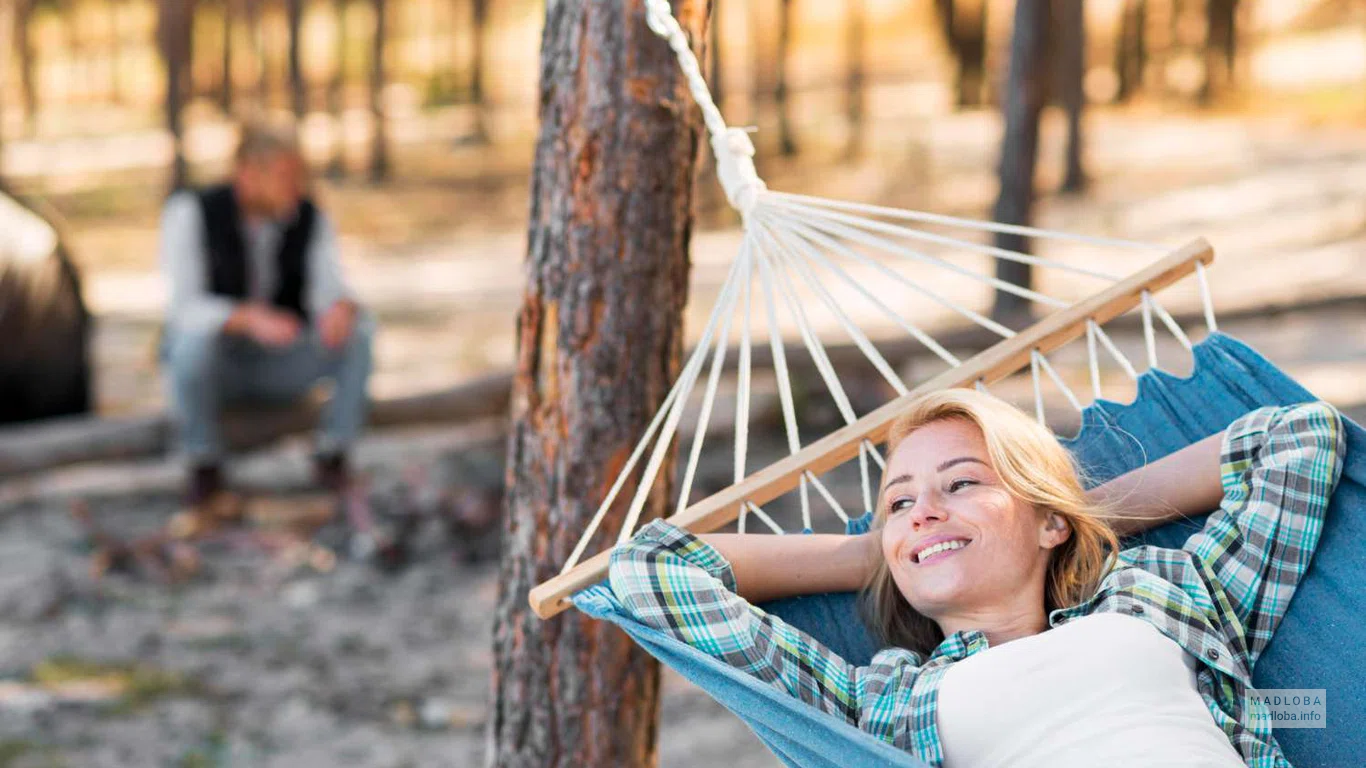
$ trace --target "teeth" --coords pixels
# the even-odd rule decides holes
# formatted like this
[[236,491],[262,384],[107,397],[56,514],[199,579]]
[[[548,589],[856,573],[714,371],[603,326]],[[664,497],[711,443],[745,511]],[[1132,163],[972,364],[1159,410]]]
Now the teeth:
[[954,540],[933,545],[919,552],[916,557],[916,562],[921,562],[926,558],[943,551],[960,549],[966,546],[968,542],[964,540]]

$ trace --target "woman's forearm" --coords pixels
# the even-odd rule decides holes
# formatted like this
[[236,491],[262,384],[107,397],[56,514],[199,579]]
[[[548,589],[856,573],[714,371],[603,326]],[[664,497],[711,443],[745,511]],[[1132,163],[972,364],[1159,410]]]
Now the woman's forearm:
[[719,551],[730,563],[740,595],[751,602],[760,602],[787,597],[828,592],[853,591],[861,588],[882,555],[877,533],[857,535],[809,534],[770,535],[766,534],[702,534],[701,539]]
[[1220,472],[1220,454],[1223,436],[1222,431],[1097,487],[1089,493],[1090,499],[1109,513],[1112,526],[1122,536],[1140,533],[1170,521],[1211,511],[1219,505],[1223,494]]

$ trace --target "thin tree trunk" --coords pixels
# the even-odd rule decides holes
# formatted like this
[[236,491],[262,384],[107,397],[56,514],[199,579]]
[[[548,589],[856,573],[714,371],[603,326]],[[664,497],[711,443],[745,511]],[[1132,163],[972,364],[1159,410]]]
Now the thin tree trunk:
[[1146,37],[1147,5],[1146,0],[1125,0],[1121,15],[1121,25],[1118,44],[1116,48],[1116,73],[1118,81],[1116,100],[1120,102],[1129,101],[1141,86],[1147,62]]
[[722,107],[724,113],[725,77],[722,67],[722,47],[721,0],[712,0],[712,9],[710,21],[709,67],[711,76],[709,80],[709,86],[715,103]]
[[6,187],[4,179],[5,174],[4,153],[5,149],[4,132],[6,108],[5,97],[7,90],[14,36],[16,29],[16,0],[0,0],[0,194]]
[[[533,178],[525,296],[518,319],[519,335],[509,446],[507,509],[494,631],[494,697],[489,722],[492,766],[648,768],[655,765],[659,677],[656,663],[617,629],[572,612],[542,623],[526,605],[529,588],[557,572],[678,372],[683,344],[681,314],[687,295],[690,196],[700,123],[671,52],[647,27],[641,1],[618,3],[549,3],[541,56],[541,129]],[[684,27],[696,42],[705,38],[706,3],[678,3]],[[646,515],[659,516],[670,500],[672,473],[654,487]],[[621,524],[624,506],[611,512],[594,541],[596,547],[607,545]]]
[[865,59],[866,37],[866,13],[865,0],[849,0],[846,9],[846,59],[847,63],[845,105],[848,134],[845,150],[845,159],[854,159],[862,152],[865,108]]
[[[1047,100],[1049,80],[1048,34],[1051,17],[1049,0],[1017,0],[1007,80],[1003,103],[1005,128],[999,169],[1000,189],[994,212],[995,219],[1000,223],[1027,225],[1031,222],[1034,199],[1034,180],[1038,151],[1041,111]],[[1029,301],[998,288],[993,309],[993,317],[1002,323],[1021,327],[1028,322],[1031,311]],[[998,278],[1026,289],[1032,286],[1032,273],[1029,265],[997,258],[996,273]],[[997,247],[1020,252],[1030,252],[1030,241],[1022,235],[1001,233],[994,237]]]
[[288,71],[292,108],[296,121],[302,121],[307,111],[307,90],[301,60],[302,38],[302,21],[304,9],[304,0],[286,0],[289,39],[288,52]]
[[789,72],[788,61],[791,50],[792,25],[792,7],[795,0],[780,0],[777,45],[773,64],[776,72],[776,80],[774,90],[775,107],[778,112],[780,151],[785,156],[795,155],[798,150],[791,117]]
[[349,4],[348,0],[334,0],[334,10],[336,25],[336,57],[335,68],[329,90],[329,108],[333,116],[334,124],[332,154],[327,171],[329,177],[339,179],[345,176],[345,142],[343,133],[345,106],[345,82],[348,69],[348,59],[347,50],[348,40],[346,15]]
[[188,183],[188,169],[184,151],[183,109],[190,84],[190,47],[191,27],[194,9],[194,0],[161,0],[158,21],[158,35],[166,76],[165,99],[165,117],[167,129],[173,139],[174,151],[172,187],[179,190]]
[[1210,105],[1217,96],[1228,89],[1234,81],[1236,54],[1236,32],[1237,0],[1207,0],[1207,37],[1204,51],[1205,77],[1198,99],[1202,105]]
[[255,85],[257,108],[265,108],[269,105],[270,84],[264,21],[263,4],[266,0],[245,0],[248,30],[253,49],[252,53],[255,60],[256,76]]
[[108,72],[108,85],[112,102],[118,105],[125,104],[122,70],[123,39],[122,35],[121,20],[126,0],[107,0],[107,15],[109,39],[108,56],[109,61]]
[[31,34],[30,25],[37,0],[16,0],[15,35],[16,46],[19,57],[19,74],[25,115],[26,133],[30,135],[36,132],[38,104],[35,80],[36,52]]
[[222,0],[222,11],[223,15],[222,24],[221,77],[219,97],[219,105],[222,112],[226,115],[233,115],[233,32],[237,0]]
[[1058,0],[1060,38],[1058,76],[1061,102],[1067,117],[1067,139],[1065,151],[1065,169],[1062,191],[1070,193],[1081,192],[1086,187],[1087,181],[1083,166],[1083,113],[1086,101],[1084,86],[1086,63],[1086,48],[1084,0]]
[[472,139],[477,142],[483,143],[489,140],[485,60],[487,53],[487,37],[489,21],[489,0],[471,0],[472,22],[472,45],[470,67],[470,96],[474,111],[474,129]]
[[987,0],[934,0],[945,42],[955,65],[955,87],[957,106],[962,107],[975,107],[984,104],[986,80],[987,24]]
[[387,179],[390,172],[387,133],[383,104],[383,93],[385,85],[385,37],[387,33],[386,12],[387,0],[372,0],[375,21],[371,57],[370,88],[370,103],[373,125],[369,175],[372,182],[380,182]]

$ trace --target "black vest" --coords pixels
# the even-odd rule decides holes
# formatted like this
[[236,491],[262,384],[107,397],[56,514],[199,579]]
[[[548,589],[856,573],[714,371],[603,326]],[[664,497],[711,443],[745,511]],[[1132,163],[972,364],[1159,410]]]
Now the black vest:
[[[198,193],[204,224],[204,241],[208,259],[208,287],[211,293],[237,299],[247,299],[249,283],[249,264],[243,232],[244,223],[232,185],[223,185],[205,189]],[[309,199],[301,200],[295,220],[284,230],[277,254],[277,283],[272,303],[276,307],[293,312],[306,321],[308,318],[303,299],[307,275],[307,250],[313,234],[317,211]]]

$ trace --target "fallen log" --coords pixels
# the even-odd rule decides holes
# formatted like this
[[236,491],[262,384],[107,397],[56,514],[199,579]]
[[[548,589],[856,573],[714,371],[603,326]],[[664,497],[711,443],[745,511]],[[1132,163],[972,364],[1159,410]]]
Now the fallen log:
[[[114,418],[71,417],[0,429],[0,478],[21,476],[60,466],[87,462],[129,460],[168,453],[174,445],[174,426],[168,413],[158,413],[141,416]],[[475,379],[446,390],[373,402],[368,425],[377,428],[428,423],[462,423],[507,413],[509,403],[510,374],[496,374]],[[285,436],[310,430],[316,422],[322,401],[311,398],[299,406],[287,409],[269,408],[230,411],[223,416],[224,435],[232,449],[240,451],[262,446]]]

